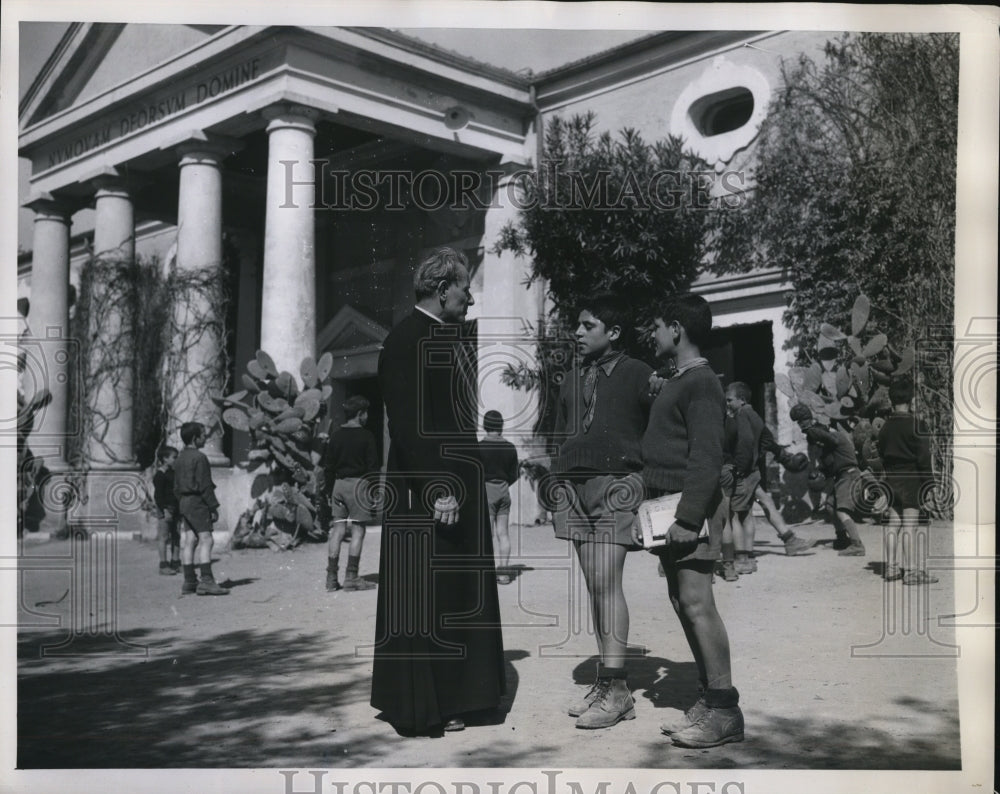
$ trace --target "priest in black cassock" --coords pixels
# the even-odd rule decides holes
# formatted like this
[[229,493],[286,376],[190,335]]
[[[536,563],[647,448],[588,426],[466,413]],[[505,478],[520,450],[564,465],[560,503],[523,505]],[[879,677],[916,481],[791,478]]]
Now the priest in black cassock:
[[493,552],[484,481],[478,454],[475,343],[463,329],[467,310],[473,303],[467,261],[461,253],[444,247],[425,258],[414,276],[416,308],[386,336],[377,369],[387,416],[390,440],[387,462],[385,517],[382,531],[371,703],[402,734],[462,730],[470,713],[496,709],[505,690],[504,661]]

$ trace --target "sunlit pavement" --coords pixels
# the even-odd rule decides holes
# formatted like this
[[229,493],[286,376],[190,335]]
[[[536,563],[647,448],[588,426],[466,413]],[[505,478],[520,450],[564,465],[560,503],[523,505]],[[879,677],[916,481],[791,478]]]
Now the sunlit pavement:
[[[880,526],[861,525],[867,557],[839,557],[832,547],[833,527],[817,522],[795,528],[799,535],[820,542],[809,556],[787,558],[769,525],[758,527],[758,571],[729,584],[717,577],[714,593],[730,634],[734,675],[746,721],[746,741],[703,751],[673,747],[657,726],[693,703],[698,676],[653,557],[643,551],[628,556],[624,581],[631,614],[629,672],[638,717],[607,730],[578,731],[564,707],[594,677],[596,661],[579,570],[549,525],[512,527],[514,582],[500,588],[509,691],[500,714],[445,736],[403,739],[368,705],[376,591],[325,593],[326,544],[312,544],[290,552],[221,550],[216,555],[216,578],[232,586],[228,597],[180,596],[180,577],[158,575],[156,545],[121,538],[25,544],[21,568],[18,647],[18,767],[109,767],[491,767],[853,769],[957,769],[960,762],[954,631],[941,616],[954,615],[951,526],[934,524],[930,533],[931,563],[940,582],[922,588],[883,583]],[[377,580],[379,532],[367,538],[360,573]]]

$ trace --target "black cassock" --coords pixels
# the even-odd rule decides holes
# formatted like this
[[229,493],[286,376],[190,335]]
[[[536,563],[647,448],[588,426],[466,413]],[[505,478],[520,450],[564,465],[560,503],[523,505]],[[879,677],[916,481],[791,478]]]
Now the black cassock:
[[[491,534],[476,430],[475,345],[460,325],[441,324],[416,309],[385,338],[377,370],[389,425],[390,445],[387,460],[385,517],[382,531],[371,703],[398,729],[422,732],[462,713],[496,707],[505,691],[503,650]],[[442,487],[459,498],[459,521],[447,527],[433,520],[433,504]]]

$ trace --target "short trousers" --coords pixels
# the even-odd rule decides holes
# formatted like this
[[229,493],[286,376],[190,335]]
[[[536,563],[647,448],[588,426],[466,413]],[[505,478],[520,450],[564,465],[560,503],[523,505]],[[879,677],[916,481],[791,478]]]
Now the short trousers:
[[553,486],[552,491],[558,489],[557,503],[552,505],[554,531],[557,538],[568,540],[616,544],[635,550],[639,549],[632,536],[632,530],[636,517],[636,510],[643,497],[644,490],[642,480],[638,474],[616,475],[596,474],[592,472],[571,472],[555,476],[560,482],[560,486]]
[[[725,517],[720,509],[723,494],[718,488],[709,507],[708,526],[708,534],[699,538],[695,543],[686,544],[669,543],[653,550],[664,566],[672,565],[684,567],[691,563],[713,562],[721,558],[722,531],[725,524]],[[661,489],[647,488],[645,499],[655,499],[668,493]]]
[[179,537],[178,521],[174,510],[167,508],[162,511],[162,516],[157,519],[157,539],[166,538],[176,542]]
[[834,484],[834,502],[835,510],[846,512],[853,515],[863,514],[866,512],[864,495],[864,482],[860,471],[856,466],[841,471],[837,474]]
[[333,485],[331,496],[331,504],[332,520],[337,521],[347,520],[363,524],[372,524],[377,520],[374,510],[375,506],[367,496],[368,490],[366,478],[338,478]]
[[750,510],[754,502],[754,493],[761,480],[759,471],[753,471],[744,478],[736,478],[734,483],[731,497],[730,508],[733,513],[741,513]]
[[511,502],[508,483],[504,481],[487,481],[485,484],[486,488],[488,505],[490,517],[494,519],[501,515],[509,515],[511,506]]
[[179,499],[178,511],[179,515],[178,523],[180,531],[192,531],[198,534],[211,533],[214,529],[212,517],[213,512],[200,496],[182,495]]
[[898,512],[907,509],[921,510],[921,493],[925,488],[927,480],[925,475],[919,473],[892,471],[887,469],[883,483],[891,493],[889,497],[890,507]]

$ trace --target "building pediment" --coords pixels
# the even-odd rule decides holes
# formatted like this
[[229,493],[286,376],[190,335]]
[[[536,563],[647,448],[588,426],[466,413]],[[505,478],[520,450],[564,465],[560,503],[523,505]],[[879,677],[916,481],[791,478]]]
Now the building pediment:
[[377,372],[378,355],[388,330],[350,305],[344,305],[317,335],[317,351],[321,354],[327,352],[331,353],[334,359],[332,376],[337,379],[347,379],[374,376]]

